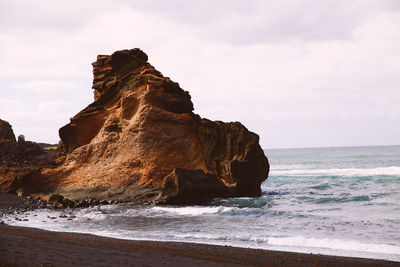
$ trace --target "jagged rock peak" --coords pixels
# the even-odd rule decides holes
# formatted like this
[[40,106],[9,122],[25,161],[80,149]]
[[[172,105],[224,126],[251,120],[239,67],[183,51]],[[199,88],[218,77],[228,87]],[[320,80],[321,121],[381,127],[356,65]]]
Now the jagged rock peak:
[[112,55],[98,55],[96,62],[92,63],[93,67],[94,80],[93,81],[94,96],[95,100],[98,100],[102,94],[103,94],[114,84],[122,78],[127,74],[133,71],[138,70],[142,67],[149,66],[148,62],[147,64],[148,56],[141,50],[135,47],[135,49],[115,51]]
[[175,113],[187,113],[193,111],[193,104],[190,96],[188,92],[181,89],[178,83],[174,82],[169,78],[164,76],[150,64],[147,62],[148,58],[146,54],[138,48],[128,50],[115,51],[111,56],[105,55],[98,56],[96,62],[92,63],[94,77],[93,81],[94,97],[95,102],[88,106],[91,108],[103,105],[108,102],[113,98],[121,98],[120,94],[124,91],[138,91],[144,87],[143,96],[153,104],[159,107]]
[[104,125],[108,118],[115,117],[128,120],[136,113],[138,109],[146,106],[150,106],[162,109],[168,112],[179,113],[191,113],[193,109],[193,104],[190,96],[188,92],[181,89],[178,83],[174,82],[167,77],[165,77],[150,64],[147,61],[148,57],[144,52],[137,48],[129,50],[123,50],[115,52],[111,56],[105,55],[101,55],[97,57],[97,61],[92,63],[94,78],[93,82],[94,96],[95,101],[72,118],[70,123],[60,129],[59,132],[62,143],[60,147],[60,155],[64,155],[83,145],[90,143]]

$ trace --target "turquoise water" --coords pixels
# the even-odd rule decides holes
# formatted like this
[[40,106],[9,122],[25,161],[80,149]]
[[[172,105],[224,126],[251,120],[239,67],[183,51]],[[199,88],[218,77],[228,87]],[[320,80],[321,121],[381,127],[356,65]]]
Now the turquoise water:
[[[42,228],[47,230],[80,232],[129,239],[161,240],[195,242],[269,249],[388,259],[400,261],[400,146],[378,146],[372,147],[285,149],[264,150],[271,163],[270,177],[262,185],[262,197],[255,198],[216,199],[204,206],[135,206],[127,204],[114,205],[83,209],[54,211],[50,210],[39,210],[6,218],[6,222],[10,224]],[[16,221],[15,216],[28,219],[28,221]]]

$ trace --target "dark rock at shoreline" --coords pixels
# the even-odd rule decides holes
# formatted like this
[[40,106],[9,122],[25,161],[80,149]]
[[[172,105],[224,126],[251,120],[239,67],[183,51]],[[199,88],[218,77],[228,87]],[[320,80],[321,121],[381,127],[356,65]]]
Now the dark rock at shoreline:
[[259,144],[259,136],[249,131],[239,122],[226,123],[204,119],[193,113],[193,105],[189,93],[181,89],[179,85],[163,75],[147,62],[148,56],[139,49],[117,51],[111,55],[99,55],[93,65],[93,75],[94,102],[73,117],[70,122],[59,130],[61,141],[58,147],[55,164],[24,175],[18,184],[16,191],[23,195],[39,196],[47,200],[52,195],[57,194],[74,201],[84,200],[88,198],[119,201],[131,201],[141,203],[152,203],[157,202],[174,204],[194,202],[205,197],[233,197],[244,196],[255,197],[261,194],[260,184],[268,177],[269,164]]
[[60,195],[52,195],[47,202],[40,199],[34,199],[29,197],[18,197],[17,195],[8,193],[0,193],[0,215],[8,213],[23,212],[41,208],[55,209],[74,208],[84,208],[102,205],[116,204],[117,201],[98,200],[96,199],[90,198],[83,200],[74,201],[67,199]]
[[92,198],[81,200],[74,201],[67,199],[60,195],[56,194],[55,195],[51,195],[47,203],[46,207],[52,209],[73,208],[82,208],[95,206],[102,205],[106,205],[111,204],[107,201],[100,201],[96,199]]
[[160,203],[177,204],[188,204],[195,203],[204,198],[211,198],[225,196],[229,196],[229,190],[222,181],[217,178],[215,174],[209,173],[205,173],[201,170],[188,170],[177,168],[164,178],[162,186],[162,193],[159,200]]
[[33,210],[39,208],[43,208],[46,206],[46,202],[38,199],[34,199],[23,197],[18,197],[17,195],[6,193],[1,193],[0,191],[0,217],[4,214],[12,213],[17,212],[21,212]]

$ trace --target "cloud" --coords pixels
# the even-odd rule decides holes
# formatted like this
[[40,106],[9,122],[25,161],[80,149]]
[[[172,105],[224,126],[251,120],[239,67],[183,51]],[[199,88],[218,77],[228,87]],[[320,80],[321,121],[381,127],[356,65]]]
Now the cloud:
[[377,0],[356,0],[352,1],[340,0],[322,2],[317,0],[287,0],[283,2],[278,0],[263,1],[259,0],[239,1],[229,0],[213,1],[209,0],[195,1],[173,0],[175,1],[129,1],[135,9],[157,15],[166,20],[190,26],[192,32],[205,39],[230,43],[236,45],[243,45],[258,44],[267,42],[274,43],[278,42],[299,41],[343,40],[351,38],[353,29],[361,22],[367,20],[376,14],[400,8],[400,2],[392,0],[381,1]]
[[[69,1],[51,0],[40,0],[35,2],[22,0],[13,0],[11,1],[1,1],[0,6],[3,11],[0,17],[0,30],[7,32],[23,32],[27,34],[37,34],[37,31],[61,31],[71,33],[80,28],[87,22],[88,18],[95,16],[102,12],[113,10],[115,5],[110,5],[108,1],[97,1],[93,0],[79,1],[73,0]],[[26,32],[27,28],[31,32]]]
[[[39,120],[32,118],[36,125],[52,121],[48,114],[56,116],[55,122],[60,125],[91,101],[91,64],[98,54],[109,54],[119,49],[141,47],[149,56],[149,61],[165,75],[180,83],[183,89],[190,91],[197,112],[204,117],[223,120],[239,120],[259,133],[264,147],[301,146],[312,145],[313,140],[320,140],[319,145],[361,144],[358,128],[370,132],[361,140],[367,144],[380,143],[371,123],[380,124],[384,130],[385,142],[396,143],[400,122],[399,94],[400,74],[400,1],[284,1],[177,1],[122,1],[106,1],[41,1],[37,2],[15,1],[2,1],[0,10],[8,10],[0,18],[0,87],[10,101],[17,101],[0,110],[15,119],[22,129],[27,122],[18,110],[48,119]],[[31,97],[33,93],[46,94],[46,100],[55,102],[45,104],[42,96]],[[45,131],[53,131],[52,141],[58,137],[54,127]],[[43,138],[43,134],[36,130],[34,136]],[[327,139],[317,137],[322,133],[331,138]],[[348,134],[337,138],[339,132]],[[288,143],[284,136],[292,138]]]
[[70,121],[68,114],[76,114],[82,107],[78,104],[73,102],[59,101],[44,101],[36,103],[32,103],[28,100],[22,101],[20,100],[0,99],[0,118],[1,118],[10,122],[16,135],[23,134],[26,136],[27,140],[31,140],[44,142],[55,143],[59,142],[58,129]]
[[39,93],[76,93],[84,89],[82,85],[73,82],[67,81],[50,80],[50,81],[43,80],[39,80],[37,81],[33,81],[22,83],[17,83],[13,84],[14,89],[15,88],[24,89]]

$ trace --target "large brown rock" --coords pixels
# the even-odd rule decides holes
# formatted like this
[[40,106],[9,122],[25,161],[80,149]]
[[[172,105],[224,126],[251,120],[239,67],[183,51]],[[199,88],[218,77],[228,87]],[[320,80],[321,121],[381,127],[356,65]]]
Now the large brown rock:
[[179,85],[163,75],[147,62],[147,55],[139,49],[116,51],[110,56],[100,55],[93,64],[94,82],[93,80],[94,102],[73,117],[70,123],[61,128],[59,132],[61,139],[58,150],[57,166],[53,168],[45,168],[26,177],[21,185],[20,193],[43,196],[56,193],[70,199],[79,199],[89,197],[100,199],[116,199],[126,201],[155,201],[161,203],[181,203],[194,202],[203,197],[259,196],[261,194],[260,185],[268,176],[269,164],[259,144],[259,136],[249,131],[239,122],[226,123],[206,120],[193,113],[193,105],[189,93],[181,89]]
[[0,141],[11,141],[15,142],[16,141],[14,133],[12,129],[12,126],[6,121],[0,119]]

